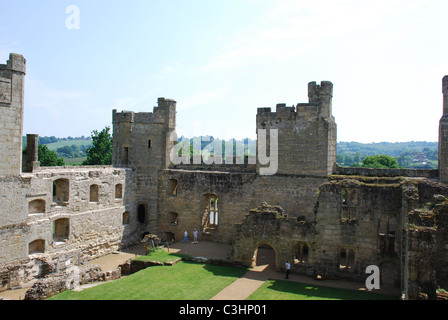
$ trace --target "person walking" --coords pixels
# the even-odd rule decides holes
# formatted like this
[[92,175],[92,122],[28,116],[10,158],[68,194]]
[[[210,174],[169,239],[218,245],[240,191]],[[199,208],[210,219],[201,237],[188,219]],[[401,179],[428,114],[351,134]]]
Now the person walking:
[[291,267],[290,261],[286,261],[285,266],[286,275],[286,279],[289,279],[289,275]]
[[188,243],[188,232],[187,229],[184,233],[184,243]]

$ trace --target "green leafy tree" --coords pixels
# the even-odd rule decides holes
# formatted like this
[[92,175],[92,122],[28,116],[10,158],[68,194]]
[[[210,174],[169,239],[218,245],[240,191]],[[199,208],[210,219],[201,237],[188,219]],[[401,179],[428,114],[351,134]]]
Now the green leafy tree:
[[112,139],[110,133],[110,127],[106,126],[103,130],[99,132],[96,130],[93,131],[91,136],[92,138],[92,146],[86,149],[87,156],[87,160],[83,162],[83,165],[112,165]]
[[38,147],[38,160],[40,161],[40,165],[44,167],[55,166],[64,166],[65,164],[63,159],[58,157],[56,153],[57,152],[52,151],[48,149],[47,145],[43,145],[39,144]]
[[390,156],[384,155],[375,155],[365,158],[362,162],[362,167],[369,168],[400,168],[396,159]]

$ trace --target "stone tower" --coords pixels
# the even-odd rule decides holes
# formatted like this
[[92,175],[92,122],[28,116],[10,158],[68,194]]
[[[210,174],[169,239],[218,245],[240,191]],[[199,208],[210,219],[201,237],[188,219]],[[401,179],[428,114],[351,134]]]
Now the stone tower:
[[[284,104],[277,104],[275,112],[271,112],[271,108],[259,108],[257,114],[257,134],[260,129],[266,129],[269,135],[270,129],[278,129],[278,174],[300,174],[318,176],[326,176],[332,173],[333,167],[336,162],[336,141],[337,127],[332,112],[333,83],[323,80],[319,86],[315,81],[308,84],[308,90],[309,102],[288,107]],[[257,169],[259,173],[262,166],[257,160]],[[268,142],[268,150],[272,149]],[[257,149],[260,150],[260,144]]]
[[443,114],[440,120],[439,125],[439,140],[438,161],[439,173],[440,181],[444,183],[448,183],[448,76],[445,76],[442,81],[443,103]]
[[136,113],[128,111],[117,112],[117,110],[113,110],[113,165],[116,167],[124,167],[133,169],[136,175],[135,192],[136,212],[138,220],[141,224],[142,230],[148,231],[148,226],[155,225],[157,217],[157,203],[159,170],[168,168],[170,164],[170,153],[172,148],[175,144],[171,139],[171,135],[175,131],[176,121],[176,101],[163,98],[158,98],[158,107],[154,107],[153,112]]
[[11,53],[6,64],[0,64],[0,117],[3,125],[0,129],[0,162],[0,175],[20,175],[22,166],[22,141],[23,123],[24,101],[24,81],[26,70],[26,61],[22,55]]

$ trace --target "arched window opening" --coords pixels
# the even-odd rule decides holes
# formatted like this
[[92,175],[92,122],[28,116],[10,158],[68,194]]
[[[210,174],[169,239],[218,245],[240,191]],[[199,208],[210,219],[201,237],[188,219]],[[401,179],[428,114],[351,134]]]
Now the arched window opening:
[[168,189],[167,193],[170,195],[177,195],[178,184],[178,180],[174,179],[169,179],[168,184]]
[[46,211],[46,205],[45,200],[44,200],[38,199],[40,200],[34,200],[29,202],[28,206],[28,210],[29,214],[36,214],[45,213]]
[[45,251],[45,240],[39,239],[37,240],[35,240],[30,243],[29,244],[28,249],[29,247],[29,254],[32,255],[30,254],[44,253]]
[[130,216],[129,212],[124,212],[122,218],[122,224],[125,225],[129,225],[130,221]]
[[170,224],[176,224],[177,226],[178,222],[178,214],[174,212],[170,212],[172,213],[169,213],[169,216]]

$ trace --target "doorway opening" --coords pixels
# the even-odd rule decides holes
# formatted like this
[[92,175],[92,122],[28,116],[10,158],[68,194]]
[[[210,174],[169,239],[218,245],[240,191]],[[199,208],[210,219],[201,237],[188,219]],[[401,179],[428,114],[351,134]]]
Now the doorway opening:
[[257,269],[268,270],[276,271],[276,262],[277,258],[275,250],[269,245],[267,244],[260,244],[255,251],[253,267]]

